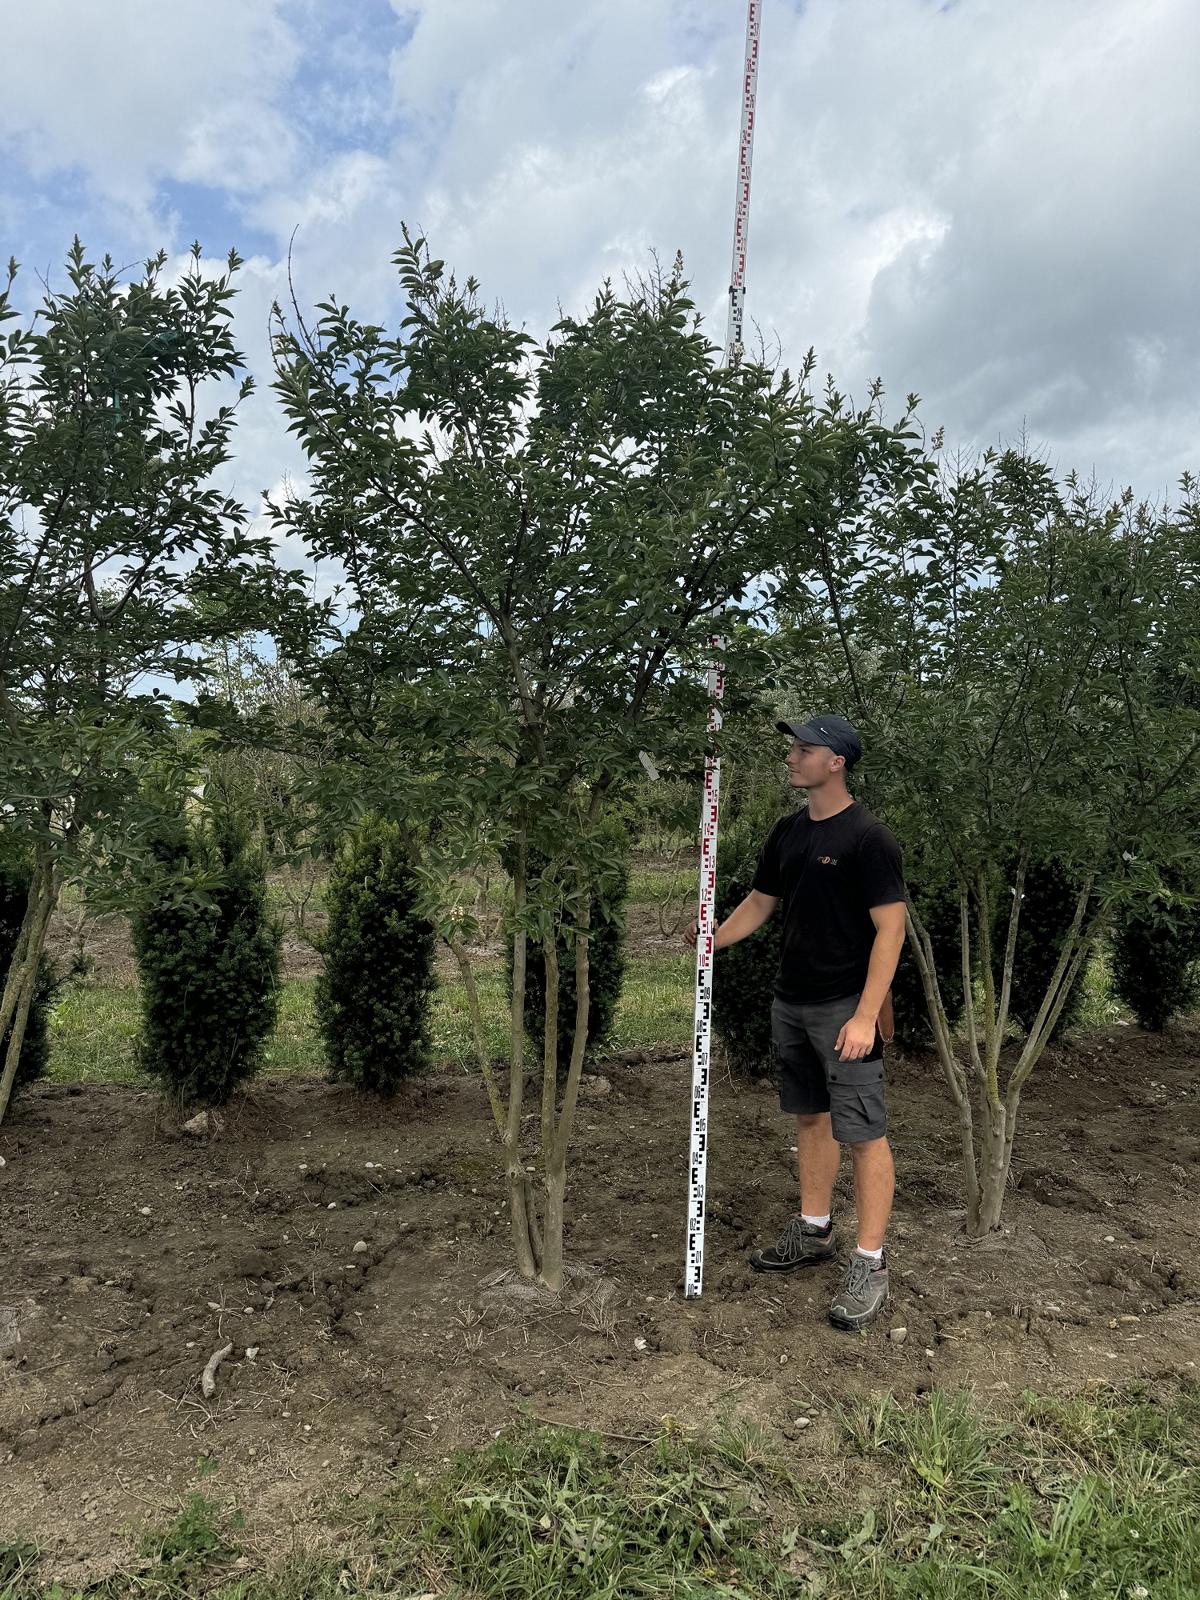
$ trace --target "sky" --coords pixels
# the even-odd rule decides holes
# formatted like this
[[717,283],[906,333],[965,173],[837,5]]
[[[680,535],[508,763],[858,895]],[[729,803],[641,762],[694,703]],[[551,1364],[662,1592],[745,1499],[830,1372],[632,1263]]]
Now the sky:
[[[582,312],[596,287],[681,250],[714,341],[724,338],[745,20],[745,0],[36,0],[0,0],[6,72],[0,107],[0,251],[22,262],[21,294],[32,303],[42,278],[61,285],[64,250],[78,232],[91,253],[134,263],[160,248],[243,254],[237,337],[262,388],[243,414],[230,484],[249,503],[303,469],[269,395],[268,310],[285,292],[288,244],[302,304],[334,294],[364,318],[395,321],[400,309],[392,257],[406,220],[463,276],[473,273],[513,321],[542,336],[562,308]],[[1161,500],[1186,468],[1200,469],[1200,185],[1199,4],[1194,0],[765,0],[747,269],[747,321],[794,366],[810,346],[841,388],[860,398],[878,375],[897,409],[907,392],[921,394],[924,423],[967,451],[1029,437],[1056,466]]]

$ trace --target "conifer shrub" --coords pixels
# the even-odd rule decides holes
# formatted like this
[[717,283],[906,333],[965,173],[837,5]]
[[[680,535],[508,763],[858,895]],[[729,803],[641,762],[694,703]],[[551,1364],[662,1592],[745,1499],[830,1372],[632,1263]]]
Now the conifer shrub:
[[[783,919],[779,909],[754,935],[720,951],[714,962],[713,1001],[713,1028],[723,1043],[731,1074],[748,1079],[767,1077],[773,1073],[771,1010],[782,939]],[[716,919],[718,924],[730,915],[751,890],[758,861],[773,819],[751,809],[718,834]]]
[[[961,1018],[964,1002],[962,970],[960,914],[957,891],[950,885],[921,888],[909,883],[909,893],[932,942],[939,990],[952,1029]],[[905,1052],[932,1048],[933,1036],[921,973],[910,943],[906,940],[900,956],[892,986],[896,1045]]]
[[264,859],[240,820],[227,811],[193,823],[181,810],[165,815],[153,844],[153,864],[134,911],[133,940],[141,988],[142,1025],[137,1051],[142,1069],[159,1078],[182,1103],[223,1104],[239,1084],[256,1071],[277,1017],[282,924],[268,910]]
[[435,982],[436,930],[418,908],[420,888],[410,842],[402,826],[371,815],[340,845],[326,891],[328,925],[319,942],[325,964],[316,984],[315,1010],[331,1078],[377,1094],[392,1095],[402,1082],[422,1072],[429,1065],[431,1000]]
[[1143,1029],[1160,1032],[1173,1016],[1194,1011],[1200,1004],[1200,909],[1171,902],[1161,896],[1151,896],[1123,908],[1114,930],[1112,958],[1112,986],[1117,996],[1128,1006]]
[[[627,906],[630,884],[628,835],[619,821],[611,818],[601,830],[609,853],[602,881],[594,890],[588,941],[589,991],[587,1057],[594,1058],[610,1040],[626,968]],[[569,931],[562,931],[557,941],[559,975],[557,1047],[557,1070],[560,1083],[567,1077],[574,1043],[577,994],[575,971],[575,940]],[[540,1055],[545,1029],[545,960],[541,945],[531,938],[527,944],[524,1016],[528,1039]],[[511,937],[508,943],[508,983],[511,996],[513,948]],[[545,868],[544,860],[535,857],[530,860],[530,876]]]
[[[14,1081],[14,1092],[44,1075],[49,1061],[49,1012],[61,982],[54,964],[48,955],[42,955]],[[25,913],[32,874],[28,864],[6,850],[0,857],[0,983],[2,987],[17,944]],[[0,1068],[4,1061],[13,1029],[11,1024],[0,1040]]]

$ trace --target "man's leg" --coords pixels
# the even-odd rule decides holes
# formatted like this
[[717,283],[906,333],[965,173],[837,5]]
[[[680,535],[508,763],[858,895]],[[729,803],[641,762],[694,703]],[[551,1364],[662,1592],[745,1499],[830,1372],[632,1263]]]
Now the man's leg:
[[[807,1217],[828,1215],[832,1191],[840,1160],[840,1149],[832,1134],[829,1095],[822,1063],[814,1053],[798,1013],[799,1009],[777,999],[772,1006],[772,1035],[779,1080],[781,1110],[796,1117],[798,1165],[802,1213]],[[775,1245],[752,1251],[749,1264],[757,1271],[792,1271],[831,1259],[836,1246],[831,1222],[818,1227],[797,1214],[789,1220]]]
[[886,1133],[886,1114],[882,1044],[877,1031],[875,1049],[867,1059],[843,1063],[836,1049],[837,1032],[858,1003],[855,996],[824,1008],[814,1008],[808,1029],[821,1053],[829,1086],[832,1137],[851,1147],[858,1228],[858,1248],[849,1259],[844,1277],[829,1309],[832,1323],[847,1330],[868,1327],[884,1309],[888,1298],[888,1269],[883,1248],[893,1198],[894,1170]]
[[876,1252],[883,1248],[894,1195],[894,1166],[891,1152],[886,1136],[850,1144],[853,1163],[855,1201],[858,1223],[858,1246],[861,1251]]
[[[882,1134],[864,1139],[848,1138],[853,1160],[855,1198],[858,1222],[858,1247],[849,1260],[843,1280],[833,1298],[829,1314],[831,1322],[841,1329],[856,1330],[869,1326],[882,1313],[889,1296],[888,1268],[883,1249],[894,1189],[894,1169],[888,1141]],[[869,1108],[870,1096],[864,1097],[863,1104]]]
[[798,1171],[802,1214],[809,1217],[828,1216],[831,1210],[833,1188],[840,1164],[841,1148],[832,1136],[830,1112],[797,1116]]

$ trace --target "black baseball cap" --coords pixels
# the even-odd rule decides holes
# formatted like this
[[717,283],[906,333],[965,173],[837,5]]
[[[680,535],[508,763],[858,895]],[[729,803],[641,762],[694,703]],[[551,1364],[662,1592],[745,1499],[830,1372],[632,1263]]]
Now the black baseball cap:
[[862,748],[857,732],[847,719],[835,713],[817,714],[804,722],[779,721],[776,725],[779,731],[790,735],[798,741],[816,746],[823,746],[844,757],[847,770],[861,758]]

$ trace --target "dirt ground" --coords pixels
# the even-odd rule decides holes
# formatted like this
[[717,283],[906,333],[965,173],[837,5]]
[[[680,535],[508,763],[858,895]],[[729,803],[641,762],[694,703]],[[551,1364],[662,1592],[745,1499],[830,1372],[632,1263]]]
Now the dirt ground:
[[[746,1268],[747,1247],[772,1238],[794,1203],[792,1140],[769,1089],[718,1081],[713,1095],[705,1296],[681,1298],[689,1063],[675,1053],[610,1060],[582,1106],[569,1200],[568,1254],[578,1270],[565,1303],[524,1302],[495,1280],[510,1261],[497,1149],[479,1082],[460,1076],[433,1077],[383,1105],[315,1080],[268,1080],[232,1107],[214,1137],[187,1137],[152,1092],[122,1087],[36,1086],[17,1101],[0,1135],[0,1536],[33,1535],[52,1553],[41,1570],[66,1578],[101,1574],[128,1556],[130,1533],[202,1481],[242,1504],[251,1544],[265,1556],[313,1542],[329,1495],[378,1487],[395,1465],[482,1443],[521,1412],[637,1439],[655,1433],[663,1417],[701,1426],[730,1406],[779,1431],[786,1449],[837,1466],[832,1410],[847,1395],[878,1388],[902,1395],[966,1384],[1001,1408],[1027,1386],[1044,1392],[1140,1382],[1162,1396],[1200,1376],[1200,1074],[1200,1027],[1189,1023],[1156,1040],[1124,1026],[1078,1037],[1043,1063],[1029,1091],[1004,1235],[972,1247],[961,1239],[956,1144],[944,1090],[930,1060],[893,1058],[890,1106],[898,1169],[890,1314],[867,1335],[838,1334],[824,1319],[836,1269],[765,1281]],[[199,1391],[204,1363],[231,1342],[210,1402]]]

